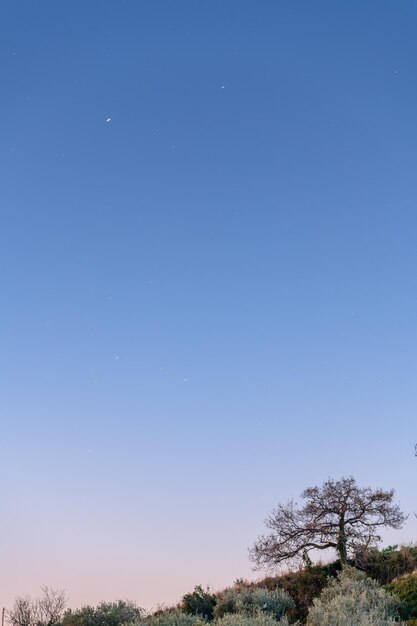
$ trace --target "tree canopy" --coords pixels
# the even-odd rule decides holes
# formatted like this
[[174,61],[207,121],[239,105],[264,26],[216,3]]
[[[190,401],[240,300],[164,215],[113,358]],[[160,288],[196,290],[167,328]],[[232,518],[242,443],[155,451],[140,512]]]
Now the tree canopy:
[[369,487],[360,488],[352,476],[335,481],[330,479],[321,486],[309,487],[300,496],[306,501],[301,508],[292,500],[285,504],[279,504],[272,512],[265,522],[267,528],[271,531],[269,535],[259,537],[250,551],[250,556],[256,568],[277,566],[283,562],[302,560],[309,563],[309,552],[316,550],[335,549],[342,563],[346,563],[349,555],[353,555],[357,549],[376,545],[381,539],[379,532],[380,527],[400,528],[406,518],[397,505],[393,503],[394,490],[385,491],[381,489],[373,490]]

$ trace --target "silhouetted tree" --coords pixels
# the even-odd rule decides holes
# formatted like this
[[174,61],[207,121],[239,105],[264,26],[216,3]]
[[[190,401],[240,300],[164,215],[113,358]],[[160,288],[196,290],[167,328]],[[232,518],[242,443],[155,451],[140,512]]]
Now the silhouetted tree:
[[336,481],[330,479],[320,487],[310,487],[301,494],[306,503],[300,509],[294,501],[278,505],[264,523],[271,532],[268,536],[260,536],[250,551],[250,556],[257,568],[276,566],[286,561],[305,560],[310,551],[335,548],[342,564],[346,564],[348,556],[360,547],[376,545],[381,539],[378,533],[380,527],[400,528],[406,518],[397,505],[393,504],[394,490],[385,491],[381,489],[373,490],[369,487],[359,488],[354,478],[350,477]]
[[56,590],[50,587],[45,586],[41,588],[43,593],[39,598],[32,599],[30,596],[17,597],[12,608],[7,614],[9,623],[13,626],[54,626],[60,622],[64,613],[66,602],[65,592],[62,590]]
[[15,598],[13,607],[7,612],[7,618],[9,623],[13,626],[36,626],[38,619],[38,610],[37,603],[32,600],[29,596],[19,596]]
[[38,610],[38,619],[40,626],[53,626],[61,621],[63,616],[67,600],[64,590],[56,590],[50,587],[44,586],[42,588],[43,595],[37,600]]

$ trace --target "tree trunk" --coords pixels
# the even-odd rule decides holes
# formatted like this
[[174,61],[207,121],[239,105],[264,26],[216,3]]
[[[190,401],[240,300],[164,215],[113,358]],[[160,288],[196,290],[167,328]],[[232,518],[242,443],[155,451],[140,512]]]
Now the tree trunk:
[[339,556],[340,561],[343,566],[347,564],[347,550],[346,546],[347,542],[344,525],[343,520],[340,524],[337,545],[336,549]]

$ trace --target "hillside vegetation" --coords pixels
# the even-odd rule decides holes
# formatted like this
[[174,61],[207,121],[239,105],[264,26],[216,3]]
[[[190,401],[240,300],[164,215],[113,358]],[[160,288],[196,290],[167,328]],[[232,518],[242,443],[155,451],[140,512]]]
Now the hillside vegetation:
[[396,623],[417,626],[417,546],[402,547],[391,546],[385,549],[363,549],[343,567],[339,560],[328,564],[308,565],[297,570],[251,582],[239,580],[231,587],[216,593],[197,585],[193,592],[184,595],[178,605],[147,612],[128,600],[109,603],[103,602],[95,607],[85,606],[75,610],[65,610],[64,593],[43,588],[44,596],[33,601],[28,596],[17,598],[14,607],[7,613],[10,626],[205,626],[287,626],[293,624],[305,624],[309,626],[386,626]]

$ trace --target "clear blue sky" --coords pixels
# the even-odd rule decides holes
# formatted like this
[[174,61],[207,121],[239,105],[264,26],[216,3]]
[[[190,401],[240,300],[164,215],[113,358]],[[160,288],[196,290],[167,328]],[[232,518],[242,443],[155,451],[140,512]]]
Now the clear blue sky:
[[[416,507],[417,464],[412,448],[417,436],[417,124],[417,3],[412,1],[163,0],[3,1],[0,11],[1,129],[1,435],[0,439],[2,603],[8,607],[16,594],[37,593],[42,583],[66,589],[72,606],[127,596],[148,607],[175,601],[199,583],[219,588],[251,573],[247,552],[273,506],[330,477],[353,474],[361,485],[394,487],[406,513]],[[404,529],[386,536],[391,543],[416,540],[417,522],[412,516]]]

